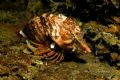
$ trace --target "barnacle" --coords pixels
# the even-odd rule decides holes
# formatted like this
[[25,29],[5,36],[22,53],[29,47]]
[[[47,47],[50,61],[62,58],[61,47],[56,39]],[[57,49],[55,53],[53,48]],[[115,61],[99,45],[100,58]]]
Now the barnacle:
[[25,33],[24,37],[26,34],[27,39],[29,39],[29,45],[27,41],[27,43],[30,50],[31,49],[35,55],[39,55],[43,57],[41,58],[52,62],[59,62],[63,60],[64,58],[64,52],[70,51],[68,52],[79,50],[80,48],[84,50],[83,51],[87,53],[91,52],[91,51],[87,44],[83,38],[83,34],[79,25],[73,18],[71,18],[67,17],[62,14],[53,14],[45,13],[41,16],[37,16],[32,19],[25,27],[23,30],[24,34]]

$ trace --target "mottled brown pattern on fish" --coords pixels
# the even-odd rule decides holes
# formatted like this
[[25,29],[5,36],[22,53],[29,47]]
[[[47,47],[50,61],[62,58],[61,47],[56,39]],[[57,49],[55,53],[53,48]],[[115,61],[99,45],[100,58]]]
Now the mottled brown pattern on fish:
[[[33,41],[37,44],[40,45],[44,45],[44,47],[38,46],[37,45],[38,50],[37,50],[37,54],[43,54],[47,59],[47,60],[51,59],[56,62],[58,62],[64,59],[63,52],[70,51],[70,53],[73,49],[73,51],[78,49],[79,48],[77,47],[82,48],[86,53],[92,52],[91,51],[87,44],[83,38],[83,34],[79,25],[80,24],[77,24],[75,20],[71,18],[67,17],[62,14],[52,14],[44,13],[43,15],[39,17],[39,16],[34,17],[29,23],[26,28],[25,29],[26,29],[27,27],[28,30],[25,30],[30,32],[31,33],[28,33],[24,31],[26,33],[27,33],[28,38],[29,39]],[[62,49],[61,52],[61,54],[59,51],[55,50],[57,46]],[[53,50],[51,47],[49,46],[53,46]],[[78,45],[78,47],[75,46],[73,45]],[[55,45],[53,44],[54,42],[55,44]],[[42,53],[41,51],[42,48]],[[36,52],[34,52],[35,53],[36,55]]]

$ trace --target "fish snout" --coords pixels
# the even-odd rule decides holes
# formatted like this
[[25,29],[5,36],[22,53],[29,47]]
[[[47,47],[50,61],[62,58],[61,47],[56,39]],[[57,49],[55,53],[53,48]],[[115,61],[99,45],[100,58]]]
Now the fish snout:
[[84,42],[80,44],[85,53],[91,53],[92,52],[90,48],[87,44],[87,43]]

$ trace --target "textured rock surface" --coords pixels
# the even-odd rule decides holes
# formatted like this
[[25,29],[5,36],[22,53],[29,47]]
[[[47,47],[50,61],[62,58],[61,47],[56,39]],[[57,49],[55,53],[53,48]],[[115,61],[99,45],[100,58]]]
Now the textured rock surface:
[[[120,24],[119,26],[120,20],[120,12],[119,14],[120,6],[120,1],[118,0],[22,0],[1,0],[0,3],[0,80],[22,80],[26,79],[31,80],[119,80],[120,78],[120,69],[119,71],[120,63]],[[79,18],[79,19],[85,21],[89,21],[87,22],[83,22],[82,28],[84,32],[85,36],[84,37],[92,49],[92,53],[90,54],[77,56],[80,58],[67,57],[67,60],[59,64],[43,64],[40,59],[39,56],[34,56],[31,54],[22,53],[25,48],[26,50],[26,45],[25,40],[18,35],[17,35],[20,28],[21,30],[24,25],[29,19],[35,15],[40,15],[45,12],[56,12],[54,13],[60,12],[66,15]],[[80,3],[81,4],[76,4],[76,3]],[[93,21],[90,20],[95,20]],[[109,65],[114,65],[112,66]]]
[[[120,75],[119,70],[105,63],[100,62],[98,57],[96,57],[91,54],[83,55],[79,56],[79,59],[75,58],[68,58],[68,60],[63,62],[59,64],[43,64],[40,59],[39,56],[35,56],[31,54],[22,53],[24,52],[22,51],[26,48],[26,44],[24,40],[25,39],[20,38],[16,33],[13,26],[13,25],[8,24],[10,25],[1,25],[0,28],[0,33],[1,31],[2,35],[0,35],[0,79],[5,80],[17,80],[26,79],[31,80],[29,79],[40,80],[67,80],[81,80],[79,79],[86,80],[102,80],[106,79],[111,80],[109,79],[114,79],[116,80],[120,78]],[[11,29],[8,29],[9,28]]]

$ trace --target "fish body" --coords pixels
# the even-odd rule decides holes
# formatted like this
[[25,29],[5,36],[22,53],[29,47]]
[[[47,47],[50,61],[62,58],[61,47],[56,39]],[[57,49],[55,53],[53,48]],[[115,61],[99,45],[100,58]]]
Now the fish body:
[[[79,25],[75,20],[76,19],[72,18],[66,16],[62,14],[53,14],[45,13],[41,16],[37,16],[30,20],[31,21],[27,24],[23,30],[23,31],[27,37],[29,39],[33,41],[38,44],[43,45],[45,46],[43,47],[47,47],[51,49],[51,52],[55,53],[53,54],[57,53],[56,50],[52,51],[56,46],[54,45],[57,45],[60,49],[61,47],[62,51],[73,51],[73,52],[77,50],[79,46],[80,49],[81,47],[83,51],[90,54],[91,50],[88,46],[84,39],[83,38],[84,35],[83,34]],[[75,45],[78,45],[76,49],[76,46]],[[49,51],[48,53],[50,53]]]

